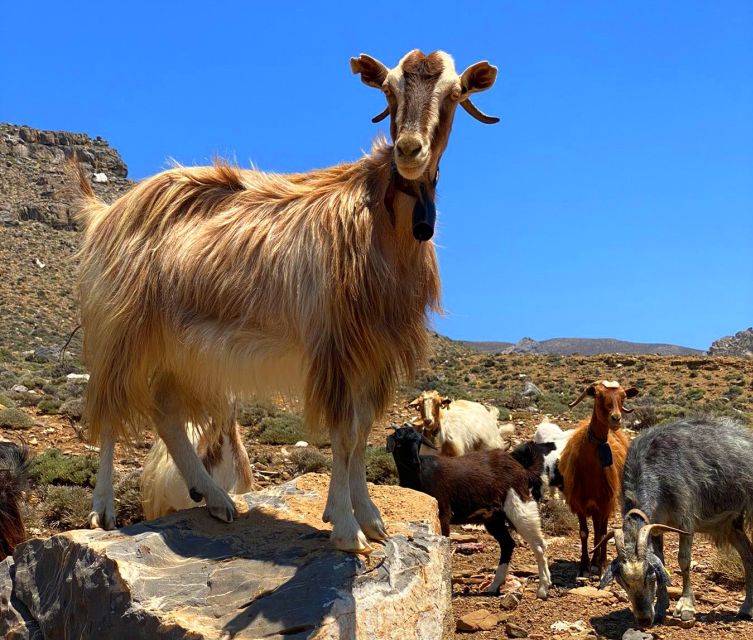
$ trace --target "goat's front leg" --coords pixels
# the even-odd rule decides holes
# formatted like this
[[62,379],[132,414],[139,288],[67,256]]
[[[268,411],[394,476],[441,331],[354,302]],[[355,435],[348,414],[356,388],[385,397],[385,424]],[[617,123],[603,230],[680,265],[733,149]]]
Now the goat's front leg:
[[489,593],[497,593],[506,580],[509,564],[516,544],[509,532],[503,516],[501,514],[493,517],[485,523],[485,527],[489,533],[496,539],[500,546],[500,558],[496,572],[493,581],[486,590]]
[[96,477],[96,485],[93,493],[92,510],[88,516],[88,523],[91,528],[115,529],[116,524],[116,516],[113,495],[113,472],[114,438],[110,425],[104,425],[101,430],[100,451],[99,465]]
[[693,535],[681,535],[679,541],[678,562],[681,571],[683,583],[682,595],[678,601],[674,610],[674,617],[687,621],[692,620],[695,616],[695,601],[690,578],[691,551]]
[[745,579],[745,598],[738,613],[738,617],[745,619],[753,619],[753,546],[750,540],[744,531],[742,517],[739,522],[735,522],[732,534],[731,542],[739,553],[744,567]]
[[356,443],[352,453],[349,470],[349,486],[354,515],[364,534],[371,540],[385,540],[388,536],[386,529],[378,509],[369,496],[366,478],[366,466],[365,462],[367,439],[371,426],[371,420],[367,418],[359,421],[355,426]]
[[332,542],[336,548],[344,551],[367,554],[371,552],[371,548],[353,513],[350,486],[350,468],[354,449],[355,435],[352,430],[352,425],[343,426],[339,428],[333,427],[331,431],[333,462],[327,501],[323,517],[323,522],[331,522],[333,526],[331,537]]
[[[657,588],[657,601],[655,613],[655,624],[659,623],[665,618],[669,605],[669,599],[667,587],[667,582],[663,581],[659,581]],[[665,567],[664,571],[666,571],[666,566],[664,558],[663,536],[657,536],[653,538],[652,543],[654,553],[661,562],[662,566]]]
[[579,522],[579,532],[581,543],[581,558],[580,560],[578,577],[585,578],[589,577],[589,565],[588,542],[588,526],[586,517],[580,515],[578,516]]

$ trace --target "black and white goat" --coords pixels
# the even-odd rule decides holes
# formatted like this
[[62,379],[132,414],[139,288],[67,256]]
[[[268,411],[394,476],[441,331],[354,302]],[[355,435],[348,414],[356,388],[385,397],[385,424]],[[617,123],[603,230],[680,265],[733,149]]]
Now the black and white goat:
[[695,600],[690,581],[691,546],[694,533],[705,533],[718,545],[732,545],[740,555],[745,571],[746,595],[738,614],[742,618],[750,619],[753,615],[753,546],[745,530],[753,515],[753,431],[728,418],[695,418],[682,420],[643,431],[633,442],[628,452],[623,474],[623,529],[611,530],[600,544],[614,536],[618,558],[612,562],[602,578],[601,587],[616,579],[629,596],[633,613],[639,626],[647,627],[663,619],[669,606],[667,587],[668,577],[664,564],[662,532],[669,531],[680,533],[678,560],[683,578],[682,594],[674,610],[674,616],[688,621],[695,616]]
[[449,524],[480,523],[498,541],[501,551],[499,565],[488,592],[497,592],[505,580],[515,543],[507,527],[508,521],[530,546],[536,558],[539,575],[538,598],[546,598],[551,582],[537,504],[533,494],[540,493],[543,454],[539,446],[529,442],[519,446],[512,454],[498,450],[472,452],[460,457],[424,456],[419,454],[420,445],[433,446],[427,439],[410,427],[400,427],[387,438],[387,450],[393,453],[401,486],[429,494],[437,500],[442,535],[449,536]]

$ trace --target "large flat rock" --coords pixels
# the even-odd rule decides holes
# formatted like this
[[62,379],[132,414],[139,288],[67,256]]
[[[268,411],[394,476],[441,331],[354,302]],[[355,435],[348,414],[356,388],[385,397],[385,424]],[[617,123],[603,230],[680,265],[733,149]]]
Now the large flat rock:
[[161,519],[110,532],[78,530],[43,539],[30,540],[18,546],[13,559],[0,564],[0,605],[10,612],[0,614],[0,638],[14,630],[14,638],[33,638],[38,629],[44,639],[111,639],[314,638],[318,639],[377,638],[441,638],[451,628],[450,543],[439,535],[436,502],[428,496],[397,487],[373,486],[370,494],[380,508],[392,538],[366,558],[339,552],[330,545],[328,527],[321,520],[329,477],[311,473],[276,487],[239,497],[240,518],[230,526],[212,519],[203,508],[176,513]]

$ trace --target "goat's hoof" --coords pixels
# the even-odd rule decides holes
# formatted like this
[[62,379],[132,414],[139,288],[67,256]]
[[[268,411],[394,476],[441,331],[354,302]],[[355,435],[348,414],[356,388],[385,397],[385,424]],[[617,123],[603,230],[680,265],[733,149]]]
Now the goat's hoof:
[[116,528],[115,517],[111,514],[105,513],[101,514],[96,511],[93,511],[89,513],[87,520],[90,529],[100,529],[111,530]]
[[544,600],[548,599],[548,594],[549,588],[545,585],[540,585],[537,591],[537,598]]
[[330,538],[334,546],[339,550],[351,553],[366,555],[370,554],[373,550],[364,534],[357,525],[355,531],[340,533],[337,526],[332,531]]
[[220,490],[216,496],[207,496],[206,500],[208,510],[211,516],[226,523],[231,523],[237,515],[235,504],[228,494]]
[[368,521],[361,521],[357,519],[362,530],[368,539],[376,541],[384,541],[389,537],[387,533],[381,517],[377,517],[376,519]]

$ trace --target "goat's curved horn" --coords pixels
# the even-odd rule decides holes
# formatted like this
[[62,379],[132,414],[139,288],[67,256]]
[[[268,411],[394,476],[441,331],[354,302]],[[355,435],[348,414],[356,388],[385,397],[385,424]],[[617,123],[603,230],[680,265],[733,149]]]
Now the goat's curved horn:
[[606,544],[610,539],[614,538],[617,551],[618,559],[623,562],[626,560],[624,537],[624,533],[622,529],[611,529],[593,549],[591,553],[595,553],[601,546]]
[[383,120],[388,116],[390,112],[390,108],[389,105],[388,105],[383,112],[372,118],[371,121],[373,123],[377,123]]
[[571,408],[575,407],[578,404],[588,395],[589,390],[593,388],[596,383],[592,383],[585,388],[577,399],[567,405]]
[[622,412],[627,413],[631,413],[635,410],[633,409],[627,408],[623,406],[621,409]]
[[637,555],[639,559],[643,560],[646,556],[649,535],[650,535],[652,531],[659,531],[674,532],[683,535],[691,535],[689,532],[657,523],[649,524],[640,529],[637,545]]
[[469,98],[467,98],[459,103],[472,117],[473,117],[483,123],[488,124],[493,124],[499,122],[500,118],[487,115],[482,112],[473,104]]

